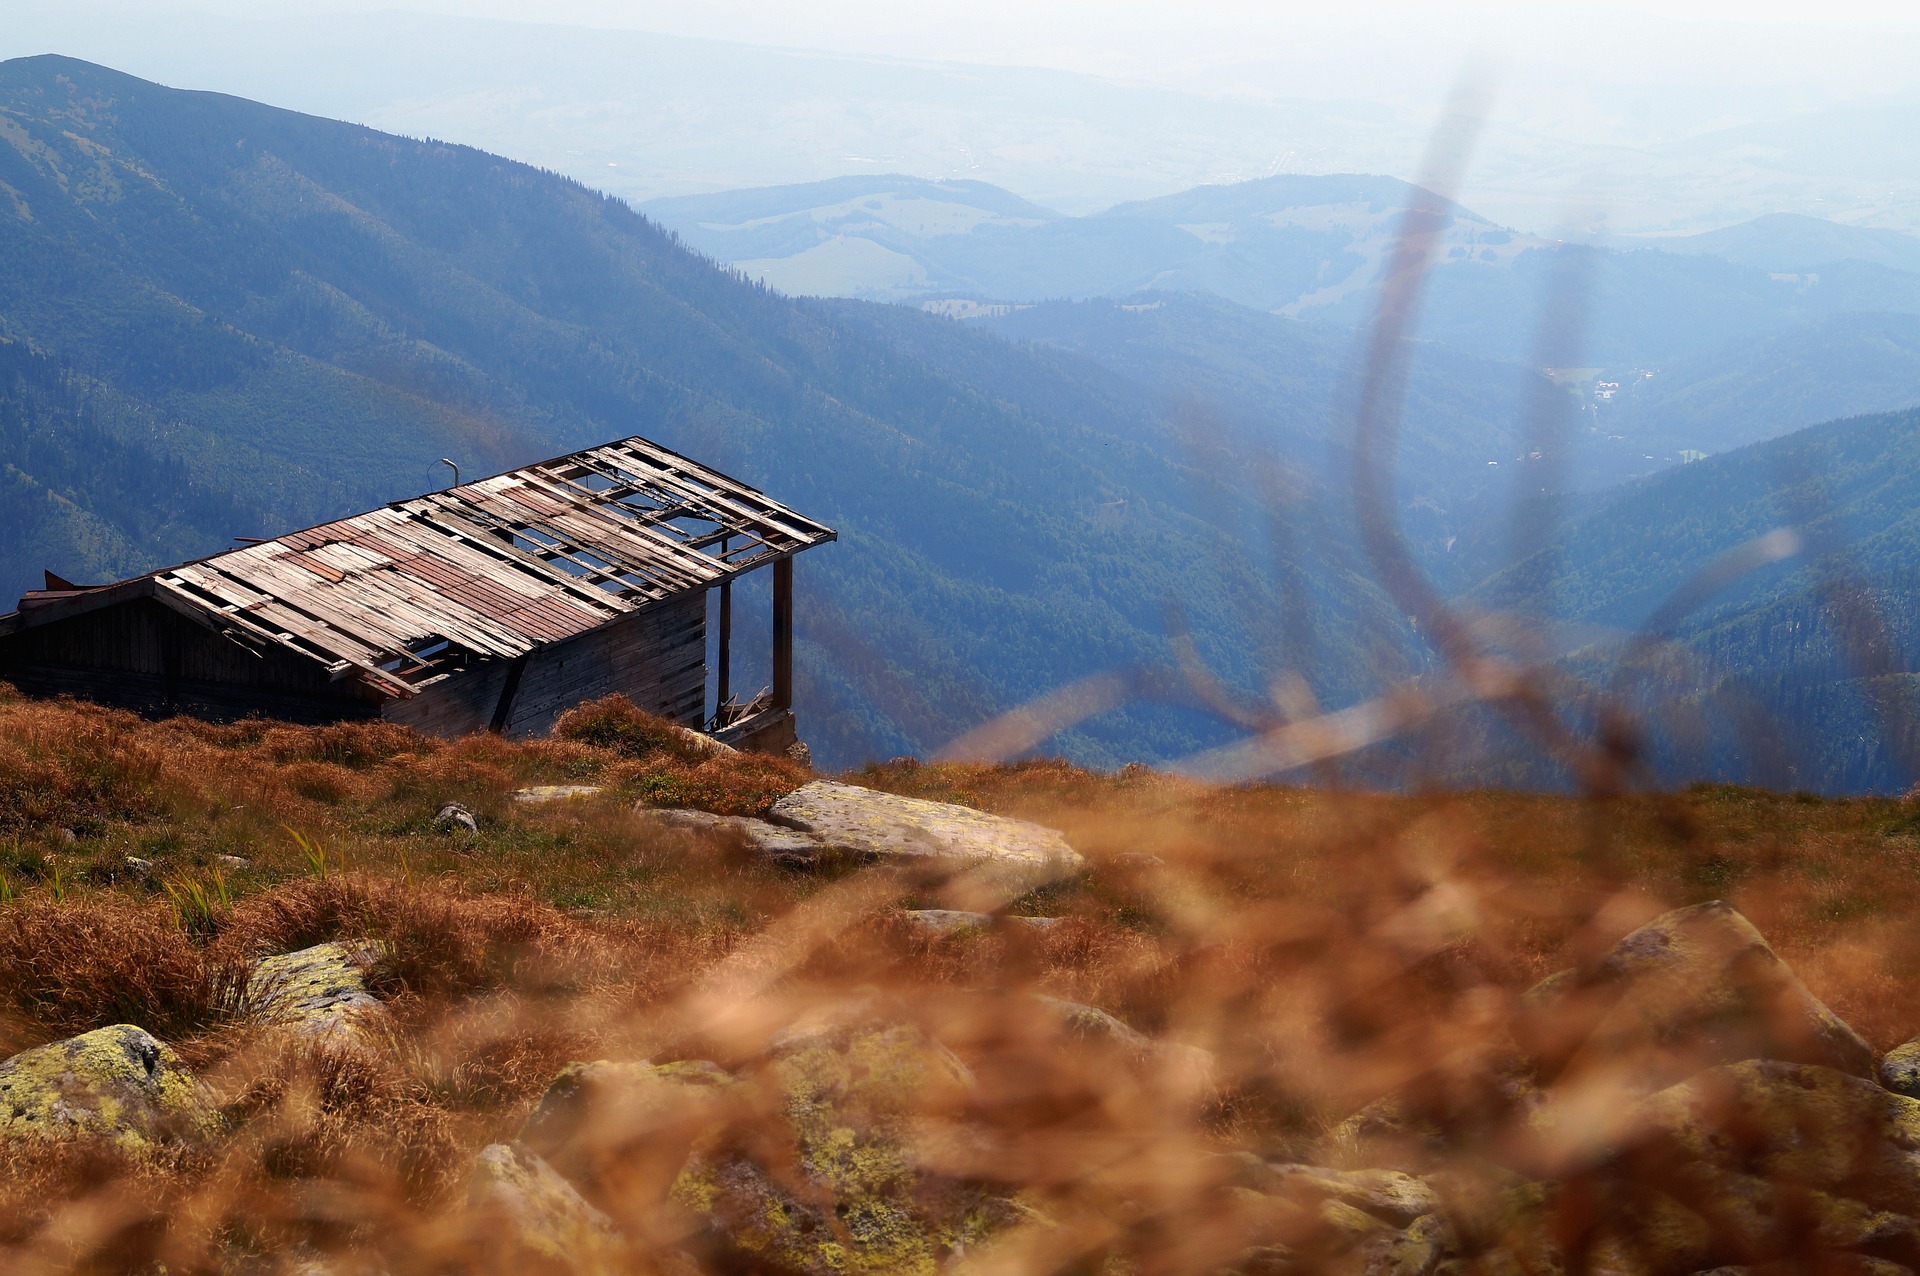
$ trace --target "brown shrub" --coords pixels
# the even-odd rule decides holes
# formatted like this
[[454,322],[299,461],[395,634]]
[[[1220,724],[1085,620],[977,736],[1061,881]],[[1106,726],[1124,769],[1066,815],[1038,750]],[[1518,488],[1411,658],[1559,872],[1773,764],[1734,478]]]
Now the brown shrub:
[[807,769],[783,757],[747,752],[716,754],[695,763],[660,758],[623,763],[608,768],[604,778],[651,806],[667,808],[693,808],[718,814],[763,817],[776,801],[812,778]]
[[499,987],[546,988],[575,986],[604,972],[610,957],[588,927],[524,893],[474,895],[440,881],[413,886],[401,881],[352,873],[294,883],[240,901],[224,922],[215,947],[236,959],[298,949],[337,938],[369,938],[383,941],[389,952],[375,974],[385,992],[440,999]]
[[180,766],[152,731],[131,714],[70,702],[40,703],[18,702],[7,705],[0,723],[0,829],[90,826],[113,820],[140,821],[159,815],[175,796],[198,789],[190,768]]
[[580,705],[561,715],[551,733],[556,739],[576,741],[632,758],[643,758],[660,753],[685,762],[694,762],[705,754],[684,728],[669,720],[638,708],[623,695],[613,694]]
[[7,1052],[115,1023],[132,1022],[158,1035],[193,1033],[211,1026],[232,1008],[242,974],[238,963],[219,953],[198,949],[163,904],[131,902],[114,896],[91,894],[61,904],[37,895],[0,910],[0,995],[18,1016],[15,1029],[36,1039],[5,1042]]

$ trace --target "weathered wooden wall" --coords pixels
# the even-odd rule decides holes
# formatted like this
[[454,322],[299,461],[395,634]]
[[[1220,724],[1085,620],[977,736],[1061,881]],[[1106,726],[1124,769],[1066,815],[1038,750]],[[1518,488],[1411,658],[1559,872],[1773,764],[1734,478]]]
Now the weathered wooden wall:
[[[534,650],[527,660],[503,728],[511,737],[546,733],[561,713],[585,700],[616,692],[625,695],[640,707],[697,728],[703,721],[706,691],[705,638],[706,602],[704,592],[694,592],[564,641]],[[383,716],[430,734],[450,737],[489,729],[509,676],[509,661],[489,661],[424,689],[411,699],[389,703]]]
[[[512,664],[505,660],[478,661],[407,698],[381,703],[356,680],[333,681],[319,664],[271,647],[259,655],[143,598],[0,638],[0,678],[35,696],[71,695],[155,715],[179,711],[222,721],[257,716],[307,723],[379,716],[446,738],[490,729]],[[512,736],[545,734],[562,712],[585,700],[619,691],[647,710],[698,727],[705,710],[705,594],[699,590],[536,650],[527,657],[503,729]]]
[[151,714],[183,712],[220,720],[260,715],[299,722],[321,722],[378,715],[378,704],[355,683],[331,681],[324,667],[273,647],[258,653],[222,637],[152,600],[137,599],[0,638],[0,677],[31,696],[71,695]]

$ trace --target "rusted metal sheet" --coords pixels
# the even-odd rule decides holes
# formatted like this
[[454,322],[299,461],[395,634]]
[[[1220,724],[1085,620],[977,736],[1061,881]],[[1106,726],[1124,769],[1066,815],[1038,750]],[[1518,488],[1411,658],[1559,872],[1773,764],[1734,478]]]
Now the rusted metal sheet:
[[766,498],[756,490],[637,436],[154,573],[151,585],[174,606],[197,608],[224,632],[242,640],[277,644],[320,662],[339,676],[357,677],[386,697],[407,697],[456,656],[515,658],[543,645],[565,641],[646,607],[725,581],[761,564],[835,538],[835,532]]

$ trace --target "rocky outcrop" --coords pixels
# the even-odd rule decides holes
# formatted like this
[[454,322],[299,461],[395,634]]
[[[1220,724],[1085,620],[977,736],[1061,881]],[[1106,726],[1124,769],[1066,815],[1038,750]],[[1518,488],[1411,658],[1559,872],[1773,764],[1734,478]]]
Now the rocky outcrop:
[[490,1237],[509,1248],[514,1268],[530,1263],[551,1265],[572,1273],[622,1272],[620,1239],[609,1218],[587,1202],[573,1186],[538,1156],[524,1147],[495,1143],[478,1153],[469,1184],[468,1209],[481,1217]]
[[260,959],[252,969],[245,992],[245,1009],[258,1021],[311,1041],[338,1044],[358,1041],[387,1018],[386,1008],[368,989],[364,974],[383,955],[379,945],[371,941],[333,941],[295,952]]
[[217,1119],[196,1081],[172,1049],[136,1026],[123,1023],[29,1050],[0,1063],[0,1140],[99,1138],[136,1152],[171,1139],[202,1136],[213,1132]]
[[772,821],[811,835],[839,853],[872,860],[944,861],[957,866],[988,866],[1033,885],[1079,870],[1083,862],[1058,831],[1037,824],[983,813],[966,807],[899,796],[826,780],[815,780],[780,799],[769,812]]
[[1613,1270],[1683,1273],[1722,1266],[1797,1263],[1817,1255],[1826,1270],[1869,1270],[1874,1262],[1920,1262],[1920,1101],[1889,1093],[1868,1080],[1817,1065],[1752,1060],[1711,1068],[1640,1103],[1631,1116],[1632,1132],[1611,1154],[1608,1172],[1588,1180],[1601,1226],[1589,1261]]
[[1882,1086],[1892,1092],[1914,1098],[1920,1098],[1920,1038],[1895,1047],[1882,1058],[1878,1071],[1878,1077]]
[[964,1099],[974,1081],[956,1058],[911,1026],[886,1023],[859,1006],[783,1034],[750,1073],[737,1076],[707,1062],[580,1064],[558,1076],[521,1132],[520,1143],[547,1159],[595,1204],[636,1235],[693,1234],[721,1269],[836,1274],[852,1271],[928,1271],[1015,1217],[1012,1203],[979,1186],[944,1176],[918,1161],[916,1122],[928,1112]]
[[799,1191],[771,1164],[740,1155],[699,1157],[673,1186],[675,1199],[705,1219],[711,1233],[748,1262],[818,1276],[849,1271],[932,1271],[949,1255],[979,1243],[1016,1217],[1012,1202],[983,1187],[947,1177],[919,1161],[918,1123],[928,1114],[962,1105],[974,1081],[957,1059],[914,1027],[853,1015],[787,1033],[771,1049],[763,1084],[775,1086],[794,1160],[803,1176]]
[[1807,990],[1748,920],[1725,903],[1717,901],[1668,912],[1628,935],[1591,968],[1557,975],[1529,994],[1521,1044],[1538,1060],[1543,1079],[1605,1072],[1619,1084],[1650,1093],[1714,1065],[1752,1058],[1816,1064],[1870,1079],[1874,1074],[1872,1049]]
[[1410,1176],[1381,1171],[1346,1172],[1292,1164],[1268,1164],[1248,1154],[1228,1158],[1231,1187],[1228,1197],[1251,1244],[1233,1270],[1245,1276],[1286,1276],[1310,1272],[1353,1273],[1358,1276],[1428,1276],[1459,1254],[1458,1238],[1440,1211],[1441,1201],[1431,1185]]

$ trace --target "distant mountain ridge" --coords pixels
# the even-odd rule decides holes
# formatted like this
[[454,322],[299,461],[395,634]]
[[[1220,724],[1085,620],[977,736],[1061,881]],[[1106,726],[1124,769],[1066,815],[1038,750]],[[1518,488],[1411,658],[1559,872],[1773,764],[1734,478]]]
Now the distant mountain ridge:
[[1771,272],[1802,273],[1840,262],[1860,262],[1906,272],[1920,272],[1920,237],[1901,231],[1841,224],[1805,215],[1780,213],[1767,215],[1721,229],[1697,234],[1640,241],[1667,252],[1711,255]]
[[[1920,239],[1799,218],[1769,219],[1685,239],[1619,240],[1614,247],[1583,246],[1510,230],[1396,178],[1350,175],[1280,176],[1190,190],[1078,217],[1007,213],[1016,197],[1005,191],[892,176],[654,201],[643,207],[699,249],[782,291],[919,303],[953,297],[1002,304],[1125,296],[1144,290],[1205,292],[1257,309],[1342,327],[1359,325],[1372,311],[1399,214],[1410,202],[1434,206],[1445,220],[1425,313],[1422,334],[1482,357],[1525,361],[1548,293],[1578,289],[1586,360],[1597,364],[1659,366],[1736,339],[1769,337],[1840,313],[1920,313]],[[1781,266],[1807,257],[1825,270]]]

